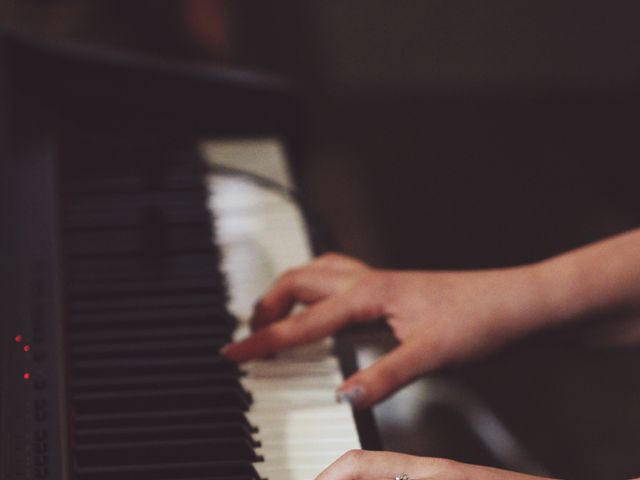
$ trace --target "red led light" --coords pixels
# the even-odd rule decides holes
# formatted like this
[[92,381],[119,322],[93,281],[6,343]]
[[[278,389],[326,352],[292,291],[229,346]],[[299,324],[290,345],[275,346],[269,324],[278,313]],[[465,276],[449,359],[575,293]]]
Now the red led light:
[[23,338],[22,335],[16,335],[15,338],[15,342],[18,343],[22,342]]
[[23,351],[25,352],[29,352],[31,349],[30,345],[24,345],[23,347]]
[[31,376],[29,372],[27,372],[23,374],[23,378],[26,380],[28,380],[32,377]]

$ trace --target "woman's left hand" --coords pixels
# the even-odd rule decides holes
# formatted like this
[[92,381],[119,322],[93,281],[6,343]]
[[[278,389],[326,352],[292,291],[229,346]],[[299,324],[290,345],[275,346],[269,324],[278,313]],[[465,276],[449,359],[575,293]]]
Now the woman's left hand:
[[359,450],[352,450],[343,455],[320,474],[315,480],[393,480],[405,473],[411,480],[542,480],[542,478],[488,467],[466,464],[445,459],[414,456],[390,452],[379,452]]

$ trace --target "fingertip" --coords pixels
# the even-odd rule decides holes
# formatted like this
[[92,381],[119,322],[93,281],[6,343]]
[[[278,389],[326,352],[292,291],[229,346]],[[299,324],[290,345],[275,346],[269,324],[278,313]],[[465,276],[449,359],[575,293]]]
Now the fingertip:
[[238,343],[228,343],[220,348],[218,352],[220,355],[226,359],[236,363],[240,363],[246,360],[242,354],[242,350]]
[[358,410],[369,407],[375,402],[375,393],[365,378],[360,373],[362,372],[357,372],[345,380],[343,384],[338,387],[336,391],[336,401],[339,403],[345,403],[351,405],[354,409]]
[[360,409],[365,408],[371,404],[368,398],[368,392],[364,385],[360,383],[355,383],[348,380],[336,390],[336,399],[337,403],[345,404],[349,404],[355,409]]
[[228,358],[226,359],[232,360],[233,344],[229,343],[224,345],[218,350],[218,354],[223,357]]
[[264,358],[272,354],[275,350],[272,344],[270,329],[267,328],[236,342],[226,344],[218,351],[223,357],[236,363],[243,363],[252,360]]

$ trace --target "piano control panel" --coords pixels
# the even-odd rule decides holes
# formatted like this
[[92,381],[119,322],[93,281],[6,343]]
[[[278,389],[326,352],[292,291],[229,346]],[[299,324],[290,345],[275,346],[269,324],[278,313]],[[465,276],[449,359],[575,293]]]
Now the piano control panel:
[[9,480],[61,478],[66,474],[66,441],[64,380],[59,264],[60,260],[57,239],[57,225],[55,164],[47,153],[52,138],[39,132],[38,125],[29,125],[29,141],[16,137],[10,159],[4,159],[2,175],[6,182],[3,191],[3,230],[9,234],[1,252],[3,269],[1,317],[0,326],[2,357],[0,417],[2,431],[0,476]]

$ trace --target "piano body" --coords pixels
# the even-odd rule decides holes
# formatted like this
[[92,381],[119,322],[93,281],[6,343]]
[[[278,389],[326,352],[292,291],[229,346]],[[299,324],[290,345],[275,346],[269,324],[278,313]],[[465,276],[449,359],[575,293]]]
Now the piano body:
[[238,368],[218,357],[217,349],[236,335],[246,334],[245,321],[254,300],[279,273],[308,260],[319,244],[307,235],[304,215],[286,192],[219,166],[241,169],[292,188],[288,161],[300,154],[300,112],[287,84],[279,79],[245,72],[165,64],[148,59],[69,46],[50,46],[5,31],[0,38],[0,287],[0,375],[0,475],[1,479],[101,480],[124,479],[155,480],[297,480],[314,478],[327,464],[349,448],[378,448],[377,437],[370,412],[354,415],[349,407],[334,402],[334,388],[355,368],[354,355],[342,337]]

